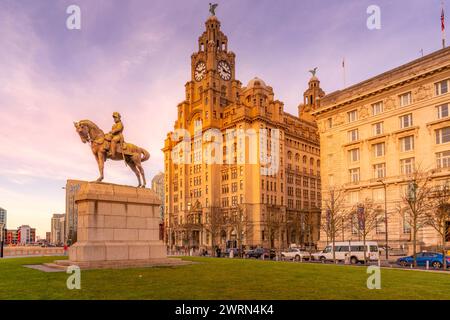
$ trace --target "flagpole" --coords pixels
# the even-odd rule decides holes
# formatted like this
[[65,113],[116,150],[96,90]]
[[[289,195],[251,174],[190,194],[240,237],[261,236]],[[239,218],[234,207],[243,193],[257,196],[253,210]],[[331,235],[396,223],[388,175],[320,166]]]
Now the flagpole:
[[446,42],[445,25],[445,19],[444,4],[444,0],[441,0],[441,21],[442,39],[442,45],[444,50],[446,47]]
[[344,56],[342,64],[343,70],[343,75],[344,87],[345,89],[347,85],[346,84],[346,71],[345,62],[345,58]]

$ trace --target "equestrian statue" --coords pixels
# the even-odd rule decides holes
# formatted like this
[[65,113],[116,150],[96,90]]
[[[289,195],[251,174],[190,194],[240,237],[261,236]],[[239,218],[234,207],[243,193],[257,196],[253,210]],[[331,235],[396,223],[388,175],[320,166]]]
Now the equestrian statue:
[[144,170],[141,163],[149,160],[150,156],[149,152],[142,148],[130,143],[124,141],[123,133],[124,127],[121,119],[121,115],[117,112],[113,113],[114,124],[111,131],[106,135],[96,124],[89,120],[82,120],[73,124],[83,143],[90,143],[91,149],[98,164],[100,176],[96,181],[101,182],[104,178],[104,164],[107,159],[118,161],[124,161],[131,169],[135,174],[139,183],[138,187],[145,188],[146,182]]

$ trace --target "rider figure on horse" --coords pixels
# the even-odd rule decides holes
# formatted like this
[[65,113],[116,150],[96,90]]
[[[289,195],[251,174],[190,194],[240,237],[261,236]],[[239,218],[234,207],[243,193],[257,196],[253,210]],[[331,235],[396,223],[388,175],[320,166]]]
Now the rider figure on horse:
[[118,112],[114,112],[113,114],[114,122],[115,122],[113,126],[112,125],[112,130],[106,135],[106,139],[110,141],[112,141],[111,142],[109,154],[113,159],[115,157],[117,144],[119,143],[121,147],[122,150],[124,141],[123,134],[124,127],[121,121],[121,116]]

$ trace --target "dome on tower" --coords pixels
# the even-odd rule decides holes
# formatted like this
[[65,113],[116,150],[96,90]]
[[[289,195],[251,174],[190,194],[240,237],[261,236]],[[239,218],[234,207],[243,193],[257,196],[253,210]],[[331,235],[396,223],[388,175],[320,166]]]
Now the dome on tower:
[[219,21],[217,17],[214,15],[210,15],[207,20],[208,21]]
[[265,88],[267,87],[266,83],[262,80],[256,77],[249,81],[249,83],[247,85],[247,89],[248,89],[256,87],[260,87]]

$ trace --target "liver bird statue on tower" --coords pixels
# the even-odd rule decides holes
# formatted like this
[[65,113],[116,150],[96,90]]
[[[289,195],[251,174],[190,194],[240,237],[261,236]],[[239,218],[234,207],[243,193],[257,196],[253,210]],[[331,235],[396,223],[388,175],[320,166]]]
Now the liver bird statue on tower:
[[209,3],[209,11],[213,17],[214,15],[215,17],[215,11],[218,6],[218,4],[215,4]]
[[313,77],[316,75],[318,68],[319,67],[315,67],[314,69],[308,71],[312,74]]

